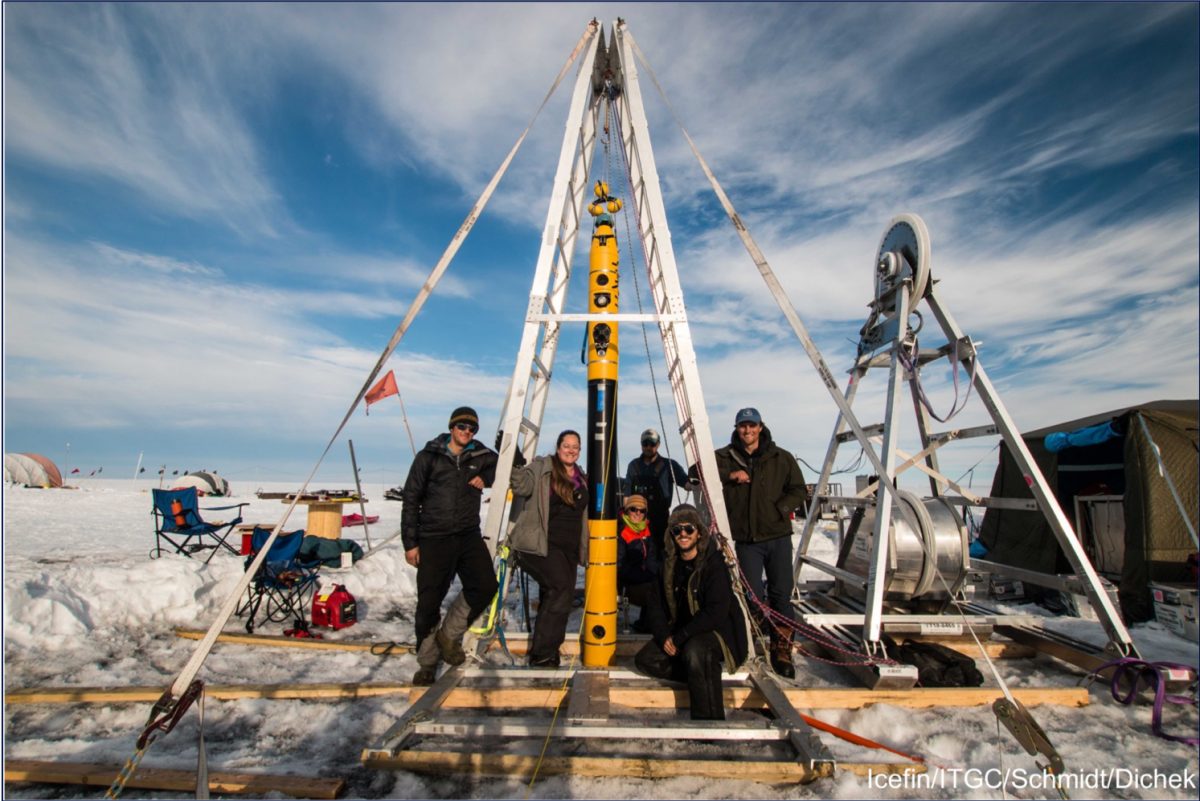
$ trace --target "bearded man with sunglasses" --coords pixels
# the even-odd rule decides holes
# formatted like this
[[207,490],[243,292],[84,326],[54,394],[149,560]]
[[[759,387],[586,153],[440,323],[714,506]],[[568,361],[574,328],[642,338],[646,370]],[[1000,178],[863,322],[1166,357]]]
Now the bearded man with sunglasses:
[[710,537],[696,508],[682,503],[670,514],[661,580],[649,595],[645,612],[652,639],[634,657],[638,670],[652,677],[688,683],[692,720],[725,720],[721,672],[734,673],[749,654],[744,618],[733,592],[730,576],[723,556]]
[[[448,433],[434,437],[415,457],[403,490],[401,536],[408,563],[417,569],[418,598],[415,615],[418,670],[412,679],[415,685],[429,686],[435,681],[439,658],[454,666],[464,663],[466,656],[459,641],[474,620],[487,608],[498,590],[492,559],[482,537],[479,512],[483,488],[493,485],[498,455],[474,437],[479,428],[478,416],[471,407],[459,407],[450,416]],[[463,588],[438,629],[441,605],[456,574]]]

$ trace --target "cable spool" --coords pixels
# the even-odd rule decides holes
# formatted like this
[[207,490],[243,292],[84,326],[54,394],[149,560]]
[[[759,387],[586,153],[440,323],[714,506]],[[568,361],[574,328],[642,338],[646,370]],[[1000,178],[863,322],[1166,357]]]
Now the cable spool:
[[[965,576],[969,566],[969,542],[967,529],[957,511],[942,498],[920,499],[912,493],[899,490],[897,502],[908,507],[919,526],[919,532],[913,531],[901,510],[893,508],[888,534],[889,540],[888,562],[885,568],[885,600],[897,602],[921,600],[945,600],[947,590],[937,578],[939,571],[951,589],[957,587]],[[869,577],[870,552],[876,517],[876,508],[870,507],[857,514],[846,537],[850,541],[843,545],[837,566],[865,579]],[[851,594],[862,598],[863,593],[855,587],[847,586]]]

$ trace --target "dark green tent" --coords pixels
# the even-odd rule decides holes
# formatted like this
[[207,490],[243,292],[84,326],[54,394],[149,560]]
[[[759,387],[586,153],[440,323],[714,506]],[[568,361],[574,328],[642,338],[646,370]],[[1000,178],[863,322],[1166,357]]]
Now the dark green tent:
[[[1148,586],[1149,581],[1187,581],[1186,558],[1197,550],[1168,485],[1159,472],[1158,463],[1139,420],[1144,420],[1194,527],[1198,516],[1198,424],[1200,400],[1182,401],[1158,401],[1086,417],[1025,434],[1024,439],[1069,520],[1074,521],[1075,496],[1103,493],[1123,496],[1124,534],[1124,559],[1118,587],[1122,610],[1127,624],[1154,618]],[[988,549],[987,560],[1045,573],[1073,573],[1041,512],[987,509],[978,539]],[[1045,448],[1045,438],[1052,433],[1075,431],[1115,419],[1123,435],[1099,444],[1070,447],[1053,454]],[[1001,442],[999,463],[991,491],[993,497],[1032,498],[1032,494],[1006,445]]]

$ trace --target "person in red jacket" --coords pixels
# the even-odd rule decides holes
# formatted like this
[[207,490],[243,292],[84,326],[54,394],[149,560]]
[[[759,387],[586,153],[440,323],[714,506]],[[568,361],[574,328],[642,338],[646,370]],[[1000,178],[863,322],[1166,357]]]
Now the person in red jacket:
[[618,586],[624,589],[624,595],[642,611],[638,619],[632,627],[639,632],[646,631],[644,620],[647,596],[659,574],[659,555],[648,522],[648,503],[642,495],[631,495],[625,501],[621,519],[622,526],[618,539],[617,570]]

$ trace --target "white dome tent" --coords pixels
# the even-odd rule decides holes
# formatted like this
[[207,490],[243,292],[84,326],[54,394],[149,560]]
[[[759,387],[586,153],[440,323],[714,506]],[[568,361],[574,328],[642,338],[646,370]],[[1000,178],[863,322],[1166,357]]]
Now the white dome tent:
[[227,497],[231,496],[230,485],[226,480],[214,472],[198,471],[181,477],[175,480],[172,489],[182,489],[195,486],[201,496]]
[[27,487],[55,488],[62,487],[63,482],[60,471],[50,460],[43,456],[36,454],[4,454],[4,478],[6,482],[23,485]]

